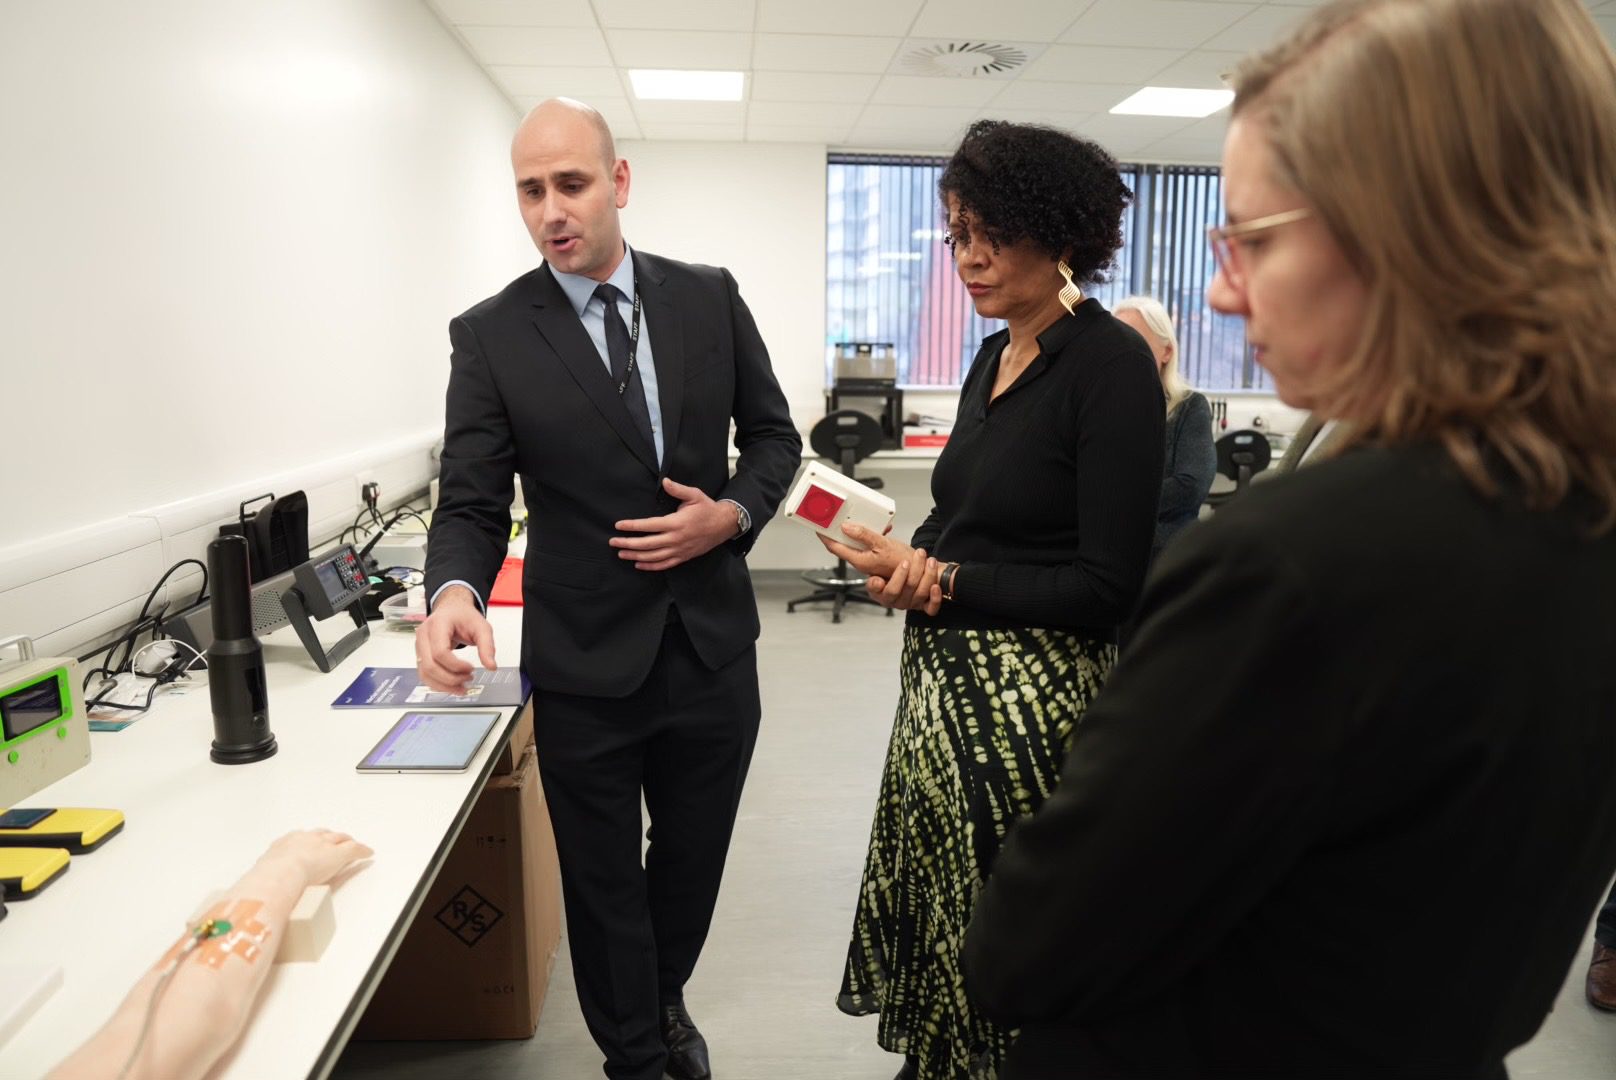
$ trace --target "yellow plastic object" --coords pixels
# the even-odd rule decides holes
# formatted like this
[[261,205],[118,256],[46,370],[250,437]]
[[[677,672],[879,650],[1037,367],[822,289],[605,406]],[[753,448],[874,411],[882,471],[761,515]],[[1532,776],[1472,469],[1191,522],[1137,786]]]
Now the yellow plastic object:
[[69,853],[64,848],[0,848],[0,885],[4,886],[7,902],[29,899],[67,870],[69,865]]
[[60,808],[31,827],[20,829],[0,829],[0,847],[29,847],[62,848],[73,854],[83,854],[93,851],[121,830],[125,822],[124,814],[119,810],[88,808]]

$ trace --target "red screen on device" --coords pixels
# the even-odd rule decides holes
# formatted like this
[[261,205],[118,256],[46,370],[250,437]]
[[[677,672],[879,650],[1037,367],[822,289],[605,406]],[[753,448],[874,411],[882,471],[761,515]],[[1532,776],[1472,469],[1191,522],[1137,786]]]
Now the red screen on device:
[[822,528],[829,528],[839,510],[845,502],[843,498],[815,485],[810,485],[795,511],[798,516]]

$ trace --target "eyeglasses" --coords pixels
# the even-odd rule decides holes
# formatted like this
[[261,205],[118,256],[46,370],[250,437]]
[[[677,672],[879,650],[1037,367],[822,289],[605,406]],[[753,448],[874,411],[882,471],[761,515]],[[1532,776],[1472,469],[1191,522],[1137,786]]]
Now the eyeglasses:
[[1219,270],[1231,284],[1238,286],[1243,283],[1244,276],[1239,253],[1241,249],[1239,242],[1241,238],[1282,225],[1309,218],[1314,214],[1310,208],[1299,208],[1231,225],[1208,227],[1207,234]]

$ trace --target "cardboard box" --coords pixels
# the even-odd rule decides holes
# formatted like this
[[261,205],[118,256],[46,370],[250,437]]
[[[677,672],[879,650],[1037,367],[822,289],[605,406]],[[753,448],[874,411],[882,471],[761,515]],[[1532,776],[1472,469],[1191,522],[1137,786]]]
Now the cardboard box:
[[560,883],[556,849],[540,785],[535,747],[529,739],[516,772],[490,779],[355,1031],[355,1038],[412,1040],[529,1038],[536,1029],[560,935]]
[[508,775],[515,771],[527,749],[534,740],[534,726],[532,702],[531,698],[523,704],[511,732],[510,739],[500,750],[492,772],[494,776]]

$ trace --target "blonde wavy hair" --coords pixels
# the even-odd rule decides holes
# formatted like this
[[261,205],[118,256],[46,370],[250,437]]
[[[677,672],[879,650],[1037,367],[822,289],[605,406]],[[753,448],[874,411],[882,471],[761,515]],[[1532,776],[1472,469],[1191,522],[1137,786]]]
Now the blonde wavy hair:
[[1529,507],[1557,507],[1575,487],[1585,488],[1599,502],[1598,532],[1616,523],[1616,59],[1578,0],[1338,0],[1319,10],[1288,40],[1243,62],[1233,75],[1235,117],[1246,117],[1267,136],[1277,164],[1277,178],[1307,199],[1366,283],[1370,302],[1355,353],[1318,388],[1322,411],[1352,423],[1360,438],[1382,442],[1437,438],[1473,485],[1491,495],[1499,489],[1487,460],[1500,461],[1521,480]]
[[1179,345],[1174,325],[1168,313],[1159,300],[1149,296],[1137,295],[1124,298],[1115,305],[1114,315],[1129,310],[1137,311],[1151,332],[1170,350],[1167,362],[1161,369],[1161,379],[1166,397],[1166,412],[1169,416],[1192,393],[1192,387],[1182,378],[1179,362]]

